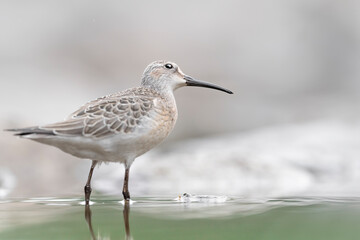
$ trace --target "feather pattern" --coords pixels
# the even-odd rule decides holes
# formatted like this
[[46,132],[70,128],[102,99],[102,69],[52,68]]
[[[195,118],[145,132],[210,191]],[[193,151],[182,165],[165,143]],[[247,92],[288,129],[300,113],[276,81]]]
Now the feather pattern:
[[164,101],[154,101],[158,98],[165,98],[157,92],[147,88],[141,87],[102,97],[88,103],[83,106],[78,110],[71,114],[67,120],[60,122],[39,127],[39,129],[53,132],[57,135],[83,136],[93,138],[101,138],[110,136],[116,134],[128,134],[132,133],[138,129],[148,125],[143,122],[147,121],[150,123],[163,114],[170,114],[170,110],[162,103]]

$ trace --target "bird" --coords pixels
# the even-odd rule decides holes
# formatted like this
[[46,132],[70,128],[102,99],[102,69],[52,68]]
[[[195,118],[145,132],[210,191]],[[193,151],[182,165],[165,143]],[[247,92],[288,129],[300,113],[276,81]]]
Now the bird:
[[98,98],[85,104],[63,121],[45,125],[23,128],[7,129],[5,130],[15,132],[14,135],[41,143],[53,146],[78,158],[89,159],[92,163],[84,189],[85,197],[85,203],[89,204],[91,192],[91,181],[94,169],[99,164],[105,162],[113,162],[125,164],[125,172],[122,193],[125,201],[130,201],[130,195],[128,185],[130,168],[135,159],[161,143],[170,133],[174,128],[178,115],[174,94],[175,90],[181,87],[188,86],[211,88],[231,94],[234,92],[217,85],[196,79],[183,73],[177,63],[162,60],[153,62],[146,67],[142,77],[140,87],[136,87]]

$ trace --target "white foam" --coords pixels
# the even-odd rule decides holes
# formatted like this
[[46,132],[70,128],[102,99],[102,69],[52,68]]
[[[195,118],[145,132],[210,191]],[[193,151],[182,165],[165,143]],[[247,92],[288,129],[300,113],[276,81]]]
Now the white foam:
[[[129,201],[130,205],[135,204],[133,203],[137,202],[130,199]],[[121,203],[123,205],[125,205],[125,200],[122,200],[118,202]]]
[[225,196],[221,196],[207,195],[194,195],[186,193],[185,193],[181,195],[180,194],[177,198],[173,199],[178,202],[192,202],[211,203],[222,203],[227,201],[229,197]]
[[[85,206],[86,204],[86,202],[85,201],[81,201],[80,203],[79,201],[79,205],[81,205]],[[94,205],[95,203],[96,202],[90,201],[89,200],[89,205]]]

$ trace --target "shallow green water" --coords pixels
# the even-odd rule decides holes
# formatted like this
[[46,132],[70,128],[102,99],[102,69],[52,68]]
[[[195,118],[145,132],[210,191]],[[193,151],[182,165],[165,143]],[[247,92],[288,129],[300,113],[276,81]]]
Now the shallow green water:
[[94,204],[87,208],[81,204],[81,198],[66,198],[20,199],[4,201],[0,201],[0,239],[122,239],[258,239],[309,239],[313,240],[320,239],[330,240],[335,239],[345,240],[350,239],[360,239],[360,198],[298,198],[255,200],[231,198],[222,203],[214,203],[206,201],[181,203],[169,198],[138,198],[127,208],[115,198],[104,198],[93,199]]

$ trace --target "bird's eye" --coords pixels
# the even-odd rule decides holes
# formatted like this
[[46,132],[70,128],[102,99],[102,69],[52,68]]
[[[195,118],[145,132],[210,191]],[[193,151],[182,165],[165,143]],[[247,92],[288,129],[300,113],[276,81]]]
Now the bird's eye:
[[173,65],[168,63],[169,64],[165,64],[165,67],[168,69],[172,69],[173,67]]

